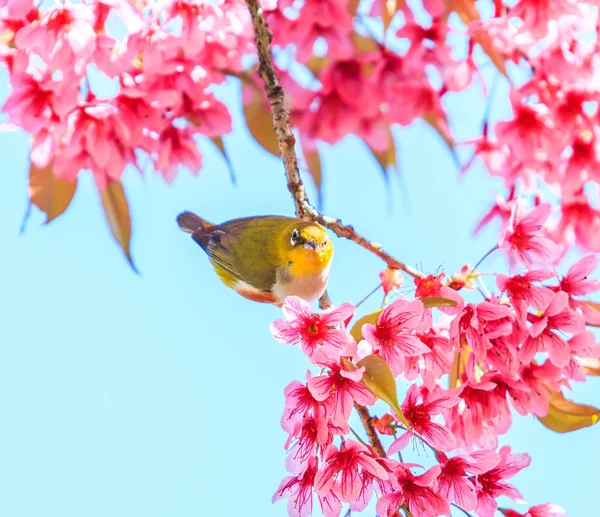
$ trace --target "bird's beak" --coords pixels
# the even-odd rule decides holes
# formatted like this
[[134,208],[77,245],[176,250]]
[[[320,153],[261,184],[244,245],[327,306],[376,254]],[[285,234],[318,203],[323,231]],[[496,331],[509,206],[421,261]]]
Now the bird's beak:
[[316,241],[312,240],[308,241],[307,240],[304,244],[304,247],[308,249],[315,250],[317,249],[317,245]]

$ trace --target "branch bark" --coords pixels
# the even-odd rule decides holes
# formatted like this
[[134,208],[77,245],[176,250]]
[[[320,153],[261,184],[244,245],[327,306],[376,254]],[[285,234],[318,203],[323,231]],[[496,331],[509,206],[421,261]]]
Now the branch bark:
[[262,78],[271,108],[274,126],[277,135],[280,151],[284,164],[288,189],[294,200],[297,218],[315,221],[331,230],[339,237],[351,240],[385,261],[388,267],[401,270],[415,278],[423,278],[424,274],[412,267],[398,260],[383,250],[380,244],[371,241],[356,232],[352,226],[344,224],[341,220],[325,216],[310,204],[307,194],[300,176],[295,148],[295,137],[291,129],[289,121],[289,113],[284,103],[284,93],[277,76],[270,52],[270,46],[272,39],[272,35],[265,20],[258,0],[246,0],[251,15],[255,36],[259,61],[258,73]]
[[361,419],[361,421],[366,432],[370,443],[377,456],[384,458],[386,457],[385,451],[378,436],[376,431],[373,426],[372,418],[367,408],[355,402],[354,406],[358,413]]

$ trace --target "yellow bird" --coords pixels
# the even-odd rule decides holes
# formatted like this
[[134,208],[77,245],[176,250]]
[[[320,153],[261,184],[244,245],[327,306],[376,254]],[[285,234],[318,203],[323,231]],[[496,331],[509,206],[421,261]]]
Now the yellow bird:
[[213,224],[188,211],[179,214],[177,221],[181,229],[189,233],[207,254],[217,274],[223,283],[244,297],[253,301],[281,306],[287,296],[295,295],[309,302],[319,299],[326,290],[334,250],[325,228],[317,223],[281,216],[259,216],[235,219],[219,224]]

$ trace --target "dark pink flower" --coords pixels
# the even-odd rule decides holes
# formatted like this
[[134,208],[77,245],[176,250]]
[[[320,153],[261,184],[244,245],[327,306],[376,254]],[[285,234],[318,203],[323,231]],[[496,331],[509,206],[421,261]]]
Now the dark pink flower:
[[309,304],[300,298],[291,296],[287,298],[282,308],[285,318],[274,321],[270,327],[270,331],[276,340],[284,344],[294,344],[299,342],[303,352],[311,358],[318,345],[343,349],[352,338],[345,332],[345,321],[354,314],[354,307],[347,303],[335,308],[328,309],[319,313],[314,312]]
[[376,478],[383,480],[388,480],[388,472],[378,462],[370,450],[358,442],[349,439],[344,441],[339,450],[333,444],[328,448],[323,457],[324,464],[316,475],[314,483],[316,493],[321,496],[326,496],[333,491],[338,495],[341,501],[350,502],[357,500],[363,487],[361,472],[366,471]]

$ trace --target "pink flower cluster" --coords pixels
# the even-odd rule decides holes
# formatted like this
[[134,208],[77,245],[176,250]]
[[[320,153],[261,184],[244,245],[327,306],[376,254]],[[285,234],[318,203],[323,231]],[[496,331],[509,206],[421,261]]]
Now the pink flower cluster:
[[[253,35],[246,6],[243,1],[227,0],[207,3],[199,0],[166,0],[158,2],[111,0],[77,3],[59,2],[40,12],[32,0],[2,0],[0,11],[0,33],[4,34],[0,48],[0,59],[9,70],[12,90],[3,108],[13,123],[31,134],[31,160],[38,168],[52,164],[56,176],[71,180],[84,168],[92,171],[101,189],[110,181],[119,179],[127,165],[137,163],[140,152],[145,154],[168,182],[173,180],[180,164],[197,173],[203,164],[194,136],[218,137],[232,130],[229,110],[207,88],[225,81],[224,71],[241,71],[241,57],[250,50]],[[107,98],[108,84],[116,91]]]
[[[598,313],[585,304],[581,297],[600,290],[600,281],[589,278],[599,264],[596,255],[587,255],[571,266],[563,277],[547,269],[535,269],[537,261],[547,259],[555,245],[542,234],[549,207],[541,204],[529,213],[513,213],[500,245],[531,269],[513,276],[496,274],[497,290],[478,302],[468,302],[450,286],[465,274],[444,283],[442,274],[415,280],[415,300],[397,298],[380,312],[376,322],[361,325],[362,341],[356,342],[346,329],[354,314],[354,307],[347,304],[318,313],[299,298],[289,297],[283,307],[284,318],[274,322],[270,328],[275,339],[284,344],[299,344],[303,352],[319,370],[318,376],[307,371],[305,383],[294,381],[285,389],[285,409],[280,423],[287,434],[288,468],[291,475],[283,480],[273,499],[287,498],[290,517],[311,515],[315,494],[324,516],[337,517],[344,503],[357,512],[363,510],[377,493],[377,514],[381,517],[397,517],[403,508],[415,517],[449,515],[451,503],[482,517],[493,517],[498,507],[497,498],[503,495],[522,503],[521,493],[507,481],[531,462],[527,454],[513,454],[507,446],[498,450],[498,437],[508,431],[512,421],[511,408],[521,415],[547,416],[551,393],[585,378],[584,360],[600,357],[600,348],[585,323],[598,323]],[[384,360],[393,376],[411,383],[400,406],[403,419],[393,411],[374,421],[374,428],[382,435],[395,435],[384,457],[378,456],[375,449],[351,439],[348,421],[353,405],[370,406],[377,400],[361,381],[366,367],[360,360],[375,354]],[[423,471],[423,466],[392,457],[417,439],[435,452],[436,464]],[[562,515],[562,509],[552,504],[532,507],[525,515],[532,517],[552,517]],[[433,309],[425,308],[422,300],[431,297],[455,300],[456,306],[439,306],[440,315],[435,321]],[[443,380],[457,368],[450,386],[443,388]],[[509,517],[521,515],[514,510],[500,510]]]
[[481,158],[492,175],[502,177],[510,193],[507,198],[501,199],[493,210],[500,216],[504,206],[513,204],[515,188],[540,199],[549,190],[560,198],[560,209],[550,236],[564,251],[575,244],[588,251],[600,252],[600,213],[589,190],[598,186],[600,173],[598,101],[600,97],[598,78],[599,62],[597,1],[582,2],[569,0],[542,2],[532,0],[521,0],[510,9],[497,2],[495,16],[486,22],[474,22],[468,27],[472,34],[481,31],[489,34],[493,48],[500,58],[519,67],[528,77],[523,84],[511,87],[510,96],[513,119],[496,123],[493,128],[495,138],[491,137],[486,126],[482,136],[476,142],[475,154]]

